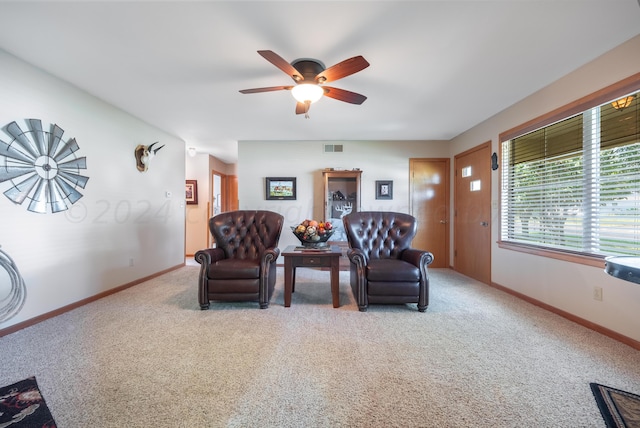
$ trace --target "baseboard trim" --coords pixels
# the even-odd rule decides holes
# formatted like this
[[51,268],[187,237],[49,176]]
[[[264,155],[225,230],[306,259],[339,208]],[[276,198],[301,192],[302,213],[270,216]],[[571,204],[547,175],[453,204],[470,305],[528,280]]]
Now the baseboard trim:
[[0,330],[0,337],[8,335],[34,325],[72,310],[134,286],[185,266],[185,263],[183,263],[161,271],[125,284],[100,293],[65,306],[22,322]]
[[640,350],[640,342],[602,326],[569,313],[550,305],[508,288],[493,282],[488,285],[512,295],[522,300],[546,310],[585,327],[629,346],[637,350]]

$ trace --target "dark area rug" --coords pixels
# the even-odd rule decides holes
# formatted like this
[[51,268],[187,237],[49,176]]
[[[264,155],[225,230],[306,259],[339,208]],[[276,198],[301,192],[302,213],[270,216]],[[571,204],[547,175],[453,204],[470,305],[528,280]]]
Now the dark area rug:
[[11,385],[0,388],[0,427],[15,428],[19,427],[24,428],[31,428],[40,427],[55,428],[56,424],[39,390],[35,377],[31,377]]
[[591,389],[607,427],[612,428],[623,428],[640,427],[640,396],[635,394],[613,388],[595,383],[590,383]]

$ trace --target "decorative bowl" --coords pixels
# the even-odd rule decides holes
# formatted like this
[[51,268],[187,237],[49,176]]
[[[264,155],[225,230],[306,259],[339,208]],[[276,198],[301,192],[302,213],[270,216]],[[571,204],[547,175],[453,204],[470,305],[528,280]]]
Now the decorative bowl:
[[[320,248],[328,246],[327,242],[334,232],[330,223],[320,222],[306,220],[297,226],[292,226],[291,229],[293,233],[300,241],[302,245],[307,248]],[[329,228],[321,227],[328,224]]]

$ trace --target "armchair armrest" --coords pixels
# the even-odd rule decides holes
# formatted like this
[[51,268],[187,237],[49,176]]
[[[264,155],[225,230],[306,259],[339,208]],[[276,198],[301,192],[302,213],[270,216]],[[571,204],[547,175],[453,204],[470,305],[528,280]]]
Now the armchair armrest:
[[225,258],[225,254],[223,250],[219,248],[209,248],[197,251],[194,256],[194,260],[203,265],[209,265]]
[[276,261],[280,253],[279,247],[272,247],[265,250],[262,254],[260,262],[262,275],[260,277],[260,299],[259,304],[261,309],[266,309],[268,305],[270,293],[269,292],[269,283],[271,278],[275,282],[276,270]]
[[[355,282],[354,294],[360,311],[365,311],[368,306],[368,301],[365,270],[368,260],[366,253],[359,249],[350,248],[347,254],[349,259],[352,264],[350,269],[352,281]],[[353,282],[352,283],[353,288]]]
[[276,261],[280,253],[280,249],[276,247],[272,247],[265,250],[262,255],[262,263],[272,263]]
[[199,282],[198,292],[200,308],[204,310],[209,308],[208,287],[208,279],[207,274],[210,265],[225,258],[225,254],[223,250],[219,248],[208,248],[195,252],[194,259],[201,265],[200,270],[198,284]]
[[361,250],[359,249],[349,249],[347,255],[350,261],[355,264],[364,266],[367,262],[367,257],[365,253]]
[[433,254],[427,251],[410,248],[403,251],[400,256],[402,260],[412,264],[417,267],[419,267],[423,265],[426,266],[433,262]]
[[429,302],[429,281],[427,267],[433,260],[433,254],[427,251],[410,248],[403,251],[400,256],[401,259],[414,265],[420,269],[421,275],[418,303],[418,308],[419,312],[425,312]]

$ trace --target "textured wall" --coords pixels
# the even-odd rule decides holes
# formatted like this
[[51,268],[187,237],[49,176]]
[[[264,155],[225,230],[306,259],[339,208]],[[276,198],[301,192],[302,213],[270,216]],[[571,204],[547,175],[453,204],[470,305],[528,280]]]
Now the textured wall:
[[[63,141],[75,138],[80,149],[74,155],[86,158],[87,168],[79,173],[89,177],[86,187],[79,190],[84,196],[66,211],[46,214],[33,213],[27,209],[28,201],[19,206],[0,194],[0,245],[15,261],[26,283],[27,295],[25,306],[20,313],[0,326],[4,328],[54,310],[184,262],[184,142],[144,123],[68,84],[27,64],[0,50],[0,127],[16,120],[24,132],[28,129],[25,119],[40,119],[44,130],[48,131],[51,124],[56,124],[64,130]],[[137,171],[133,152],[138,144],[150,144],[157,141],[165,145],[153,160],[148,171],[143,173]],[[0,297],[7,296],[10,280],[0,268]],[[8,144],[14,139],[2,129],[0,139]],[[0,193],[12,187],[11,181],[0,182]]]

